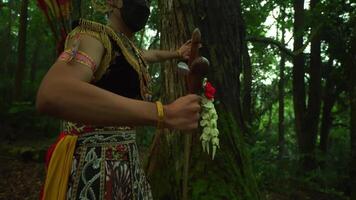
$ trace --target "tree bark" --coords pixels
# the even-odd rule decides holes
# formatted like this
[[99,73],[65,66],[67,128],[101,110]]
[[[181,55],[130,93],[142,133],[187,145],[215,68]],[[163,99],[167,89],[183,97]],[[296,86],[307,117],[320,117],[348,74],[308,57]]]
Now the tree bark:
[[[206,1],[160,0],[159,4],[161,20],[161,47],[165,49],[174,49],[190,38],[192,32],[195,27],[199,27],[202,33],[203,43],[202,54],[210,60],[211,66],[209,74],[209,79],[217,89],[216,99],[221,103],[217,106],[219,117],[218,126],[221,133],[220,138],[221,147],[218,151],[214,161],[202,151],[198,133],[193,135],[189,171],[189,188],[188,199],[200,198],[231,199],[238,196],[242,199],[258,200],[260,197],[257,185],[251,171],[249,159],[245,151],[245,146],[240,128],[244,121],[242,117],[239,76],[242,70],[243,43],[244,33],[240,7],[240,1],[233,0],[219,1],[210,0]],[[182,194],[184,157],[182,149],[184,141],[184,136],[175,131],[171,132],[165,131],[156,135],[154,140],[146,169],[152,186],[155,199],[182,199]],[[164,85],[162,98],[167,104],[185,93],[184,78],[178,75],[175,62],[166,62],[162,68],[162,73]],[[202,180],[206,185],[202,187],[214,188],[218,185],[228,189],[227,194],[221,194],[216,190],[197,191],[195,187],[201,187]],[[224,173],[220,173],[223,168]]]
[[41,43],[39,40],[36,44],[34,52],[31,60],[32,60],[31,64],[30,73],[30,80],[32,84],[35,81],[36,77],[37,70],[38,66],[39,55],[41,44]]
[[22,84],[23,82],[26,65],[26,42],[28,15],[28,8],[29,0],[24,0],[21,2],[20,23],[19,31],[18,52],[18,64],[16,70],[15,78],[15,82],[14,99],[18,101],[19,100],[21,100],[22,90]]
[[[272,38],[264,37],[253,37],[250,36],[246,37],[246,40],[250,42],[254,42],[261,43],[265,44],[272,45],[276,46],[279,50],[284,52],[288,57],[289,58],[291,59],[301,53],[294,53],[300,51],[300,49],[299,49],[292,51],[289,49],[279,41],[276,40]],[[301,48],[303,48],[302,46]]]
[[[315,154],[315,148],[319,122],[321,98],[321,76],[320,35],[318,31],[318,28],[314,23],[311,28],[314,35],[311,38],[311,54],[309,72],[310,78],[308,92],[308,102],[306,105],[306,97],[304,76],[305,74],[305,60],[303,54],[297,54],[293,60],[293,96],[295,119],[295,123],[297,136],[298,146],[301,158],[300,161],[302,171],[310,171],[316,167]],[[304,5],[304,1],[295,0],[294,3],[295,16],[294,27],[294,51],[301,48],[303,44],[304,25],[303,21]],[[319,0],[311,0],[310,5],[313,11],[315,7],[319,2]],[[313,13],[318,15],[317,10]]]
[[[310,77],[308,93],[308,105],[304,123],[303,125],[305,128],[304,136],[305,140],[305,144],[303,152],[305,156],[304,162],[303,163],[304,169],[309,170],[316,168],[315,153],[315,149],[318,130],[319,125],[319,121],[321,106],[321,93],[322,89],[321,84],[321,42],[320,35],[321,34],[317,33],[311,40],[311,54],[309,70]],[[311,10],[318,15],[318,11],[314,11],[316,6],[319,2],[319,0],[310,0]],[[313,24],[312,27],[312,31],[315,31],[317,25]]]
[[[282,159],[284,155],[285,149],[285,133],[284,124],[285,118],[284,114],[285,110],[285,104],[284,100],[285,92],[285,70],[286,56],[285,54],[282,50],[281,52],[280,69],[278,89],[279,92],[278,97],[279,106],[278,123],[278,151],[279,151],[278,155],[279,159]],[[284,22],[285,24],[285,18],[286,14],[283,6],[281,9],[281,31],[282,29],[281,41],[282,45],[285,45],[285,27]]]
[[[299,151],[303,156],[306,153],[305,150],[306,139],[303,134],[305,130],[303,124],[305,116],[306,105],[305,98],[304,73],[305,73],[304,66],[304,54],[297,54],[293,59],[293,100],[295,119],[295,128],[296,132]],[[304,4],[304,0],[294,0],[293,7],[294,5],[294,27],[293,31],[294,35],[294,50],[300,49],[303,45],[304,22],[304,10],[303,8]]]
[[327,65],[326,75],[326,79],[325,88],[323,94],[323,103],[322,114],[320,130],[320,142],[319,147],[320,151],[324,154],[326,154],[328,149],[328,143],[330,130],[332,126],[333,122],[332,114],[331,112],[333,107],[340,92],[340,91],[337,87],[335,79],[332,74],[332,64],[334,60],[331,57]]
[[350,89],[349,87],[349,95],[351,111],[350,114],[350,134],[351,152],[350,171],[351,193],[351,198],[349,199],[356,199],[356,79],[355,81],[356,73],[356,56],[355,58],[356,52],[356,17],[353,17],[352,21],[354,26],[353,29],[353,33],[350,42],[350,49],[347,60],[348,68],[348,72],[349,76],[348,77]]
[[[351,114],[350,124],[351,128],[350,132],[351,138],[351,153],[350,170],[350,174],[351,180],[350,178],[351,184],[351,198],[349,199],[356,199],[356,84],[354,80],[352,82],[352,88],[350,92],[351,110]],[[356,75],[356,72],[352,74]]]
[[252,68],[251,59],[248,50],[247,42],[244,42],[243,59],[243,107],[242,105],[243,111],[243,116],[247,124],[250,126],[252,122],[252,73]]
[[245,43],[243,51],[243,89],[244,87],[243,93],[243,97],[242,106],[243,116],[246,122],[249,126],[251,126],[252,120],[252,67],[250,55],[248,51],[247,42],[243,42]]
[[8,66],[8,62],[10,58],[12,52],[12,48],[10,48],[12,43],[11,34],[12,27],[13,23],[13,15],[11,11],[13,6],[13,0],[9,0],[8,3],[7,3],[10,10],[8,18],[8,25],[6,31],[4,35],[4,39],[1,41],[0,46],[3,49],[7,49],[4,54],[0,56],[0,57],[2,61],[0,65],[0,72],[7,73],[9,73],[8,70],[10,67]]

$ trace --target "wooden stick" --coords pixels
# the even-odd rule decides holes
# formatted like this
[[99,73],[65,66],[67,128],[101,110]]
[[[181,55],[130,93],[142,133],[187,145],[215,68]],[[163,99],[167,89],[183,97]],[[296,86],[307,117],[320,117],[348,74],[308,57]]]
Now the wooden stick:
[[[190,94],[198,94],[201,90],[202,84],[202,80],[207,73],[207,70],[209,63],[206,59],[202,59],[199,54],[199,48],[201,41],[201,32],[197,27],[192,34],[192,41],[191,54],[189,59],[188,64],[190,71],[187,76],[186,79],[188,90]],[[183,181],[183,187],[182,200],[188,200],[188,195],[189,173],[189,165],[191,154],[191,146],[193,134],[195,134],[195,131],[191,131],[185,135],[184,150],[184,158]]]

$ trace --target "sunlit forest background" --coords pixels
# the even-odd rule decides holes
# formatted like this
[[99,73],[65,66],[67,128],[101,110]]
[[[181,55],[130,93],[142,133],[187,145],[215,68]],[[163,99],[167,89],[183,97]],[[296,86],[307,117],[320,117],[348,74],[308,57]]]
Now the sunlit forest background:
[[[137,140],[143,161],[150,162],[147,173],[151,183],[155,199],[182,199],[182,193],[187,192],[189,199],[294,200],[356,200],[356,2],[352,0],[205,0],[151,0],[151,16],[145,29],[136,34],[135,43],[141,49],[175,49],[188,40],[193,29],[198,26],[202,32],[202,54],[211,61],[209,79],[217,87],[216,106],[218,111],[221,146],[214,161],[201,150],[201,143],[193,138],[188,174],[183,173],[185,162],[183,150],[186,135],[166,130],[160,135],[151,127],[139,129]],[[61,51],[64,38],[78,19],[83,18],[106,23],[105,14],[94,11],[89,0],[0,0],[0,199],[37,199],[45,175],[44,156],[47,148],[54,142],[60,131],[60,120],[39,114],[35,108],[36,92],[42,79]],[[154,99],[161,98],[166,104],[184,93],[184,85],[176,70],[176,61],[150,66],[149,70],[153,80]],[[150,147],[154,138],[161,142],[154,151]],[[188,180],[188,188],[184,188],[183,180]]]

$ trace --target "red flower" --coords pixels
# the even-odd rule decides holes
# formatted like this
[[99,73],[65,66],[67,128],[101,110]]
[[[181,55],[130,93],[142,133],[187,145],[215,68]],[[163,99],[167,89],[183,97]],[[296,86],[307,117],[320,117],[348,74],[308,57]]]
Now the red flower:
[[207,82],[204,89],[205,89],[205,94],[206,98],[210,99],[209,100],[213,99],[215,94],[216,90],[211,84],[210,82]]

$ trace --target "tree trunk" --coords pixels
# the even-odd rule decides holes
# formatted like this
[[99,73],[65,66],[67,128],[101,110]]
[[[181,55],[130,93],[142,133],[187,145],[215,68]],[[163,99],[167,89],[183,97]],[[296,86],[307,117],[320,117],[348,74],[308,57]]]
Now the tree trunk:
[[337,88],[336,83],[332,74],[332,64],[334,60],[334,59],[330,58],[330,59],[327,66],[326,77],[326,81],[323,98],[322,118],[321,118],[320,139],[320,143],[319,148],[324,155],[327,153],[328,145],[328,140],[331,127],[332,127],[333,121],[331,112],[333,107],[340,92]]
[[[351,128],[350,132],[351,138],[351,155],[350,170],[350,174],[351,180],[350,178],[351,184],[351,198],[349,199],[356,199],[356,85],[355,80],[352,80],[352,87],[350,92],[351,110],[351,115],[350,124]],[[354,72],[354,74],[353,78],[354,76],[355,78],[356,72]]]
[[26,43],[27,25],[28,19],[27,21],[28,15],[28,8],[29,0],[24,0],[21,2],[20,23],[19,31],[18,52],[18,64],[16,70],[15,78],[15,82],[14,99],[18,101],[19,100],[21,100],[22,90],[22,84],[23,82],[26,65]]
[[351,198],[349,198],[353,200],[356,199],[356,79],[355,81],[356,73],[356,56],[355,58],[356,52],[356,17],[353,17],[352,21],[354,25],[353,29],[353,33],[350,42],[350,49],[347,60],[348,65],[349,83],[350,88],[349,89],[349,94],[351,110],[350,115],[350,125],[351,151],[350,171],[351,193]]
[[[319,122],[321,98],[321,77],[320,34],[316,32],[311,41],[311,55],[309,72],[310,78],[308,93],[308,103],[306,106],[305,81],[304,83],[305,67],[303,53],[296,55],[293,60],[293,97],[295,117],[295,123],[297,136],[298,146],[301,158],[300,161],[302,171],[310,171],[316,167],[315,156],[315,148]],[[300,49],[303,45],[304,23],[303,25],[304,1],[295,0],[294,3],[295,18],[294,25],[294,51]],[[313,11],[315,7],[319,2],[319,0],[311,0],[310,4]],[[316,26],[312,24],[312,32],[316,30]],[[318,14],[316,10],[314,13]]]
[[36,77],[37,70],[38,66],[39,55],[41,44],[41,43],[39,40],[36,44],[34,52],[31,60],[32,60],[31,64],[30,73],[30,80],[32,84],[35,81]]
[[[304,57],[303,52],[293,57],[293,101],[295,117],[295,126],[296,132],[299,151],[302,156],[306,153],[305,149],[306,139],[304,134],[304,125],[303,127],[304,122],[306,106],[305,99],[304,73]],[[304,4],[304,0],[294,0],[293,7],[294,5],[294,27],[293,31],[294,35],[294,51],[299,49],[303,47],[304,21],[304,10],[303,8]]]
[[[219,1],[202,1],[160,0],[159,4],[161,20],[161,46],[165,49],[175,49],[191,37],[191,33],[195,27],[199,27],[202,33],[203,43],[202,54],[210,60],[211,66],[208,79],[217,87],[216,99],[221,102],[217,107],[219,115],[218,126],[221,132],[220,137],[221,149],[218,150],[215,160],[211,161],[211,157],[202,152],[198,133],[193,135],[189,171],[189,188],[188,199],[203,199],[207,198],[214,199],[247,199],[256,200],[260,199],[259,191],[250,167],[250,163],[246,153],[242,135],[238,125],[243,124],[240,94],[240,86],[239,77],[242,67],[243,46],[244,32],[241,18],[240,1],[233,0]],[[184,159],[183,150],[184,136],[175,131],[156,134],[146,169],[152,186],[155,199],[182,199],[183,173]],[[166,62],[162,70],[164,88],[163,101],[168,103],[185,93],[184,78],[178,75],[175,62]],[[221,194],[216,185],[226,188],[226,193]],[[219,30],[218,32],[210,30]]]
[[[304,169],[309,170],[316,168],[315,153],[315,149],[318,130],[319,125],[319,121],[321,106],[321,93],[322,89],[321,84],[321,43],[320,34],[316,33],[314,37],[311,40],[311,46],[310,71],[310,77],[308,95],[308,105],[304,123],[303,125],[305,128],[304,136],[306,140],[305,141],[305,150],[302,152],[305,152],[305,158],[303,163]],[[318,11],[314,11],[316,6],[319,2],[319,0],[310,0],[311,10],[318,15]],[[312,26],[312,31],[316,31],[316,27],[315,22]]]
[[243,59],[243,107],[242,105],[243,111],[243,116],[249,126],[252,122],[252,93],[252,70],[251,59],[248,50],[247,42],[244,42]]
[[10,10],[9,14],[8,25],[5,35],[4,39],[0,42],[0,47],[3,49],[7,49],[7,51],[4,51],[4,54],[0,56],[0,57],[2,61],[0,65],[0,72],[6,73],[6,74],[10,73],[8,71],[10,67],[8,66],[8,62],[10,58],[12,51],[11,44],[12,46],[11,33],[13,22],[13,15],[11,11],[13,6],[13,0],[9,0],[8,2],[8,6]]
[[[278,156],[280,160],[284,155],[285,149],[285,133],[284,124],[285,118],[284,114],[285,110],[284,95],[285,97],[285,69],[286,57],[285,53],[281,50],[280,71],[279,78],[279,86],[278,84],[279,92],[278,97],[279,101],[278,128],[278,152],[279,150]],[[285,45],[285,24],[284,26],[285,20],[285,15],[286,15],[284,7],[282,7],[281,10],[281,18],[282,22],[281,27],[282,32],[281,41],[282,45]]]

